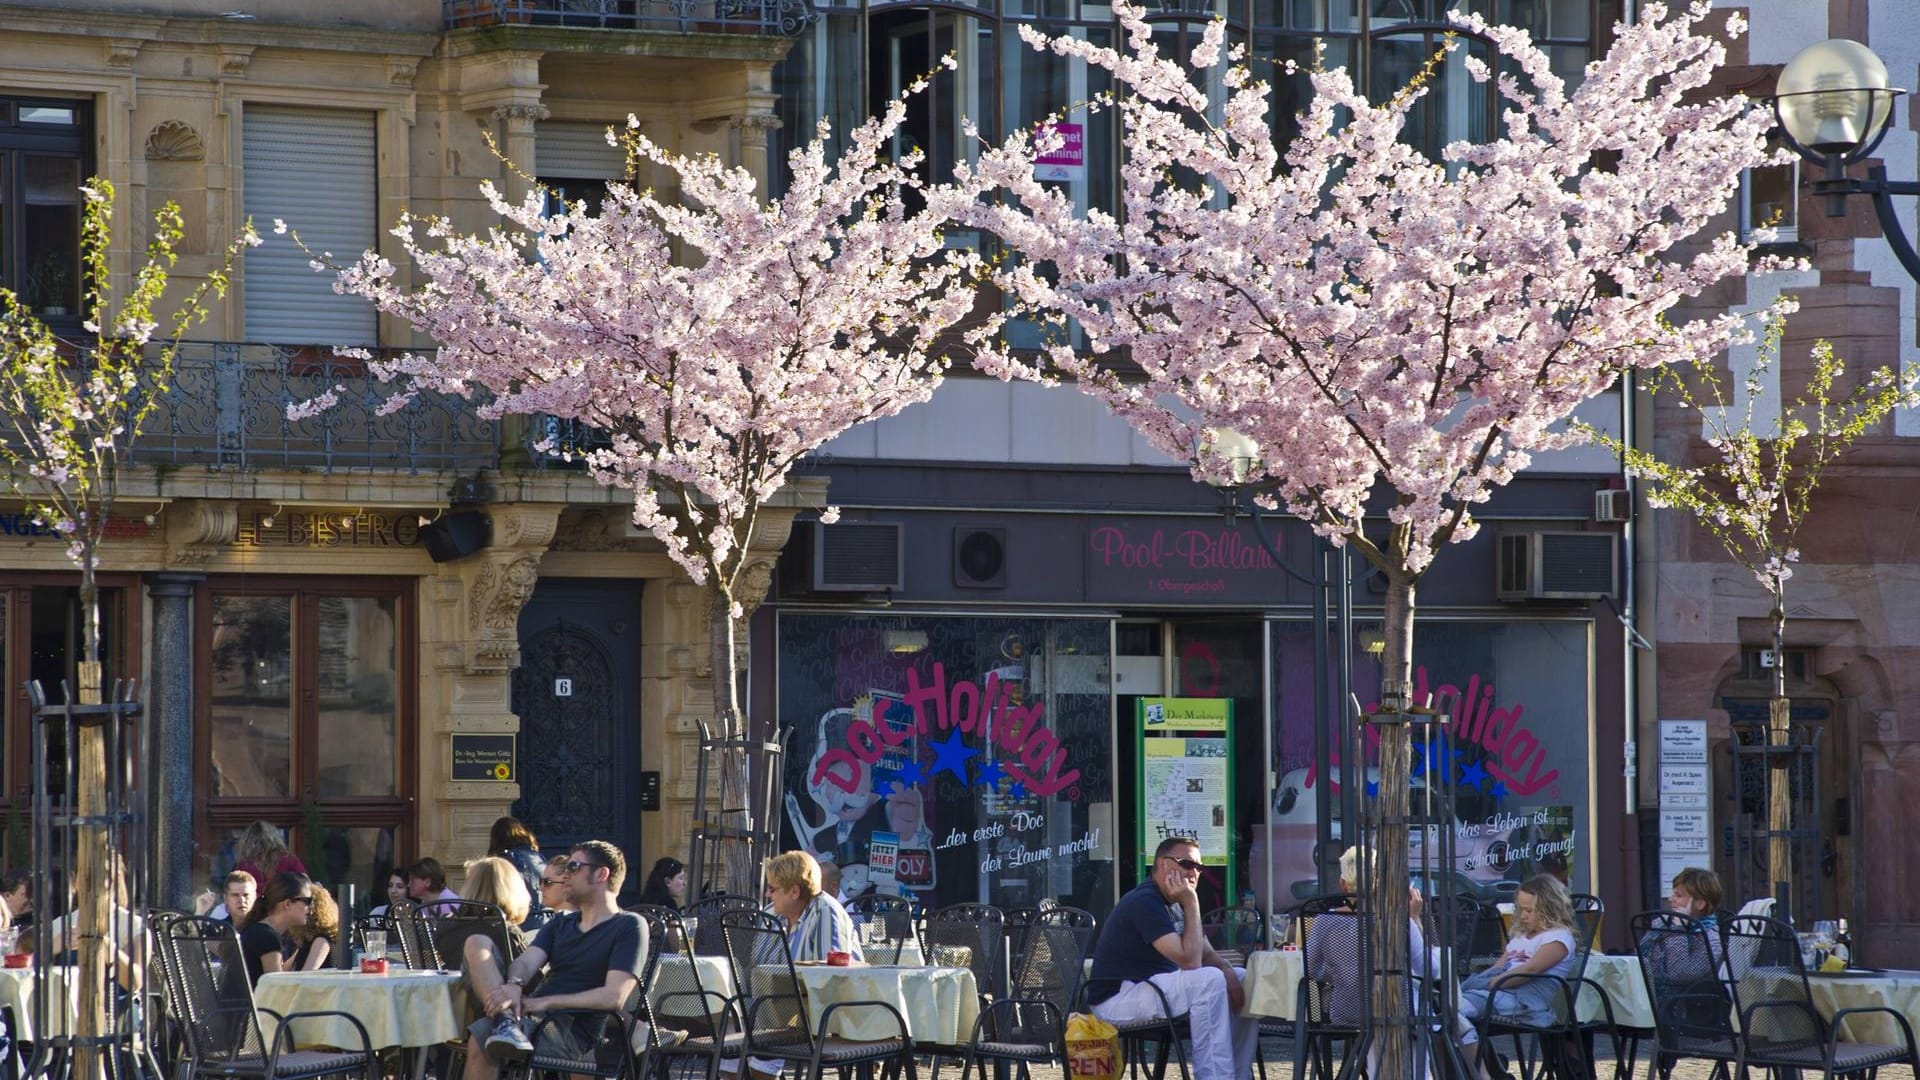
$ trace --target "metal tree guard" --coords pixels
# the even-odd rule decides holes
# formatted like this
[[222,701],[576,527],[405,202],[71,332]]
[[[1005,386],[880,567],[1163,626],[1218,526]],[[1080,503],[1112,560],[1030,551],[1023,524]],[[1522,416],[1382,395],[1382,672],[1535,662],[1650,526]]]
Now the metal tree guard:
[[[110,905],[103,938],[104,965],[95,972],[43,962],[35,966],[32,1023],[36,1038],[33,1056],[23,1071],[28,1077],[99,1077],[160,1080],[162,1075],[145,1034],[144,988],[154,979],[147,939],[135,923],[148,908],[147,787],[136,778],[151,756],[148,726],[135,724],[141,712],[134,680],[120,680],[106,704],[74,704],[72,688],[63,683],[63,703],[49,703],[38,680],[26,684],[34,708],[31,869],[34,894],[49,915],[64,906],[68,883],[87,844],[103,854]],[[81,813],[79,748],[86,730],[96,729],[105,751],[105,787],[93,800],[94,813]],[[73,978],[84,980],[76,995],[82,1010],[96,1007],[106,1020],[91,1035],[84,1014],[71,1026],[65,1015],[70,988],[52,984]],[[35,957],[52,958],[56,947],[51,918],[40,918],[32,926]],[[84,931],[76,914],[68,917],[70,948]],[[125,885],[124,898],[113,884],[116,878]]]
[[773,854],[778,841],[777,807],[781,796],[783,761],[789,732],[783,729],[773,741],[717,737],[704,720],[699,722],[700,746],[696,777],[693,832],[689,856],[689,881],[695,897],[717,892],[760,898],[763,860]]

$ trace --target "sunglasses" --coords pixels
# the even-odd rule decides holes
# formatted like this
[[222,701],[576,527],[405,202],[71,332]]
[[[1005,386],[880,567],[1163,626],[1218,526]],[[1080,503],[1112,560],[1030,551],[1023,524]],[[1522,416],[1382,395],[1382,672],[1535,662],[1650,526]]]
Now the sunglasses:
[[569,860],[565,865],[568,873],[571,875],[579,872],[583,869],[601,868],[601,864],[588,861],[574,860]]
[[1204,868],[1202,863],[1188,858],[1176,858],[1169,856],[1162,857],[1174,863],[1183,870],[1195,873],[1201,872]]
[[294,902],[301,903],[310,907],[314,904],[316,899],[314,896],[309,895],[307,896],[297,896],[288,898],[290,902]]
[[556,887],[564,884],[564,881],[542,877],[539,882],[540,886],[544,888],[549,887]]

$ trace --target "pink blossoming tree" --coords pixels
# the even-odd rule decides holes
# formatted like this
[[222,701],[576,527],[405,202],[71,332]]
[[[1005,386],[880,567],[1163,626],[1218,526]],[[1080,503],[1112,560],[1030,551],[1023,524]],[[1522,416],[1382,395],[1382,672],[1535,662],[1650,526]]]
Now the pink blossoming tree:
[[[1277,145],[1269,119],[1269,90],[1233,51],[1219,98],[1209,95],[1204,73],[1222,61],[1224,28],[1212,25],[1186,65],[1160,55],[1139,9],[1119,8],[1129,44],[1121,51],[1022,29],[1031,44],[1112,72],[1123,125],[1122,218],[1077,210],[1062,192],[1033,179],[1037,140],[1019,136],[983,156],[970,181],[999,195],[973,213],[1018,255],[996,277],[1028,316],[1079,325],[1092,349],[1050,348],[1038,362],[1002,351],[982,361],[1001,377],[1072,378],[1166,453],[1192,461],[1196,479],[1255,486],[1262,500],[1361,552],[1387,579],[1379,776],[1381,831],[1376,882],[1380,966],[1406,968],[1409,893],[1405,816],[1409,794],[1409,702],[1416,586],[1441,547],[1475,535],[1474,508],[1526,466],[1534,452],[1569,442],[1557,426],[1625,370],[1710,357],[1746,330],[1737,315],[1673,323],[1674,306],[1750,269],[1754,254],[1732,234],[1708,235],[1746,168],[1767,163],[1768,114],[1742,99],[1701,95],[1724,53],[1720,42],[1696,31],[1710,7],[1702,1],[1675,18],[1655,2],[1570,89],[1523,32],[1456,14],[1461,31],[1491,44],[1514,75],[1468,57],[1470,76],[1495,82],[1504,110],[1501,138],[1483,144],[1451,143],[1432,161],[1402,139],[1426,86],[1416,83],[1381,105],[1366,100],[1344,70],[1312,71],[1313,95],[1290,146]],[[1382,1076],[1406,1076],[1405,1028],[1388,1027]],[[1404,993],[1376,986],[1377,1015],[1405,1016]],[[1118,378],[1102,360],[1122,351],[1141,375]]]
[[[487,185],[485,195],[505,224],[482,235],[459,235],[443,220],[407,218],[395,229],[423,284],[411,290],[395,282],[395,267],[372,252],[338,275],[336,289],[363,296],[437,341],[439,349],[373,367],[420,389],[476,396],[485,414],[543,414],[582,421],[606,434],[607,444],[580,454],[596,480],[633,493],[633,517],[709,595],[716,728],[726,738],[743,735],[735,641],[746,620],[745,555],[763,508],[780,492],[796,462],[853,426],[927,400],[943,378],[982,270],[973,253],[944,247],[942,229],[961,194],[924,185],[915,175],[918,155],[893,161],[888,148],[906,118],[905,100],[851,132],[842,155],[829,159],[826,127],[789,157],[790,181],[781,199],[763,202],[748,171],[672,153],[631,131],[623,138],[631,159],[664,167],[677,175],[680,204],[619,184],[610,185],[598,216],[577,204],[551,216],[540,191],[514,206]],[[721,767],[721,806],[743,806],[744,764]],[[728,887],[745,888],[756,868],[737,858]]]

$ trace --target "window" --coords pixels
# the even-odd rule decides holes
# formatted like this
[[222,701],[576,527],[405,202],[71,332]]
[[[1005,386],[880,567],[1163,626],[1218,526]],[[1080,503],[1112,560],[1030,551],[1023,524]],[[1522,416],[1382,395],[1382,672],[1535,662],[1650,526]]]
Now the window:
[[[63,701],[64,687],[77,684],[76,662],[83,656],[80,610],[74,574],[20,574],[0,580],[0,688],[0,734],[0,784],[16,806],[24,808],[32,777],[32,713],[26,683],[38,680],[51,703]],[[130,578],[105,574],[100,581],[99,610],[104,687],[140,667],[127,658],[139,656],[139,619],[126,619]],[[49,778],[56,791],[65,781],[57,763],[62,760],[60,746],[49,747],[49,757],[56,770]],[[24,852],[9,853],[10,865],[24,865]],[[27,822],[23,808],[19,828],[24,832]],[[0,521],[0,537],[6,536],[6,523]]]
[[[375,113],[364,111],[246,105],[243,121],[244,210],[264,233],[276,218],[288,222],[315,253],[330,252],[338,263],[354,262],[378,241]],[[284,345],[372,345],[377,343],[377,312],[364,298],[334,293],[332,275],[313,271],[310,256],[284,238],[270,237],[269,242],[248,252],[243,270],[245,329],[248,340]]]
[[628,173],[625,149],[607,142],[607,129],[625,130],[624,121],[544,121],[537,124],[535,157],[539,182],[549,189],[551,197],[572,202],[585,201],[591,213],[598,214],[608,183],[620,180]]
[[27,306],[58,329],[77,329],[80,321],[80,187],[89,170],[89,110],[81,102],[0,99],[0,279]]
[[1748,169],[1742,173],[1739,206],[1741,239],[1751,241],[1756,230],[1771,227],[1776,230],[1775,243],[1797,242],[1797,209],[1799,178],[1799,167],[1797,161],[1785,165]]
[[[288,828],[294,848],[327,885],[353,883],[362,897],[381,893],[396,844],[411,825],[413,719],[410,706],[412,617],[409,595],[400,584],[384,581],[313,584],[310,580],[250,578],[212,581],[201,589],[197,615],[198,744],[205,750],[196,787],[206,800],[202,850],[220,853],[229,836],[257,818]],[[216,854],[211,871],[228,865]]]

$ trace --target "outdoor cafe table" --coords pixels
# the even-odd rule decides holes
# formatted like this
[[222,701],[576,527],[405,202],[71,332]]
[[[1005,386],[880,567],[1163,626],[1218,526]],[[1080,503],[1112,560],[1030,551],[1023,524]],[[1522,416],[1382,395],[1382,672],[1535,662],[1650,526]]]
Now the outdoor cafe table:
[[[1851,972],[1833,975],[1809,974],[1808,984],[1815,1007],[1827,1019],[1843,1009],[1870,1007],[1890,1008],[1906,1018],[1920,1037],[1920,972],[1908,970],[1891,970],[1882,972]],[[1841,1024],[1841,1040],[1851,1042],[1904,1045],[1905,1040],[1895,1021],[1884,1013],[1849,1016]]]
[[35,968],[0,968],[0,1007],[11,1011],[14,1024],[12,1034],[16,1041],[35,1042],[37,1036],[49,1038],[66,1035],[73,1015],[77,1010],[77,984],[69,981],[70,967],[57,965],[47,969],[50,985],[57,999],[49,1006],[47,1019],[51,1030],[36,1032],[33,1026],[36,1018],[34,1014]]
[[[255,1006],[282,1014],[331,1010],[349,1014],[362,1021],[374,1049],[428,1047],[464,1037],[461,1021],[465,1008],[463,977],[457,972],[399,969],[380,975],[333,969],[263,974],[254,988]],[[300,1047],[324,1046],[357,1050],[360,1035],[341,1017],[319,1017],[295,1022],[294,1036]]]
[[1296,1019],[1297,987],[1304,970],[1304,953],[1299,949],[1257,950],[1245,958],[1245,1004],[1242,1013],[1246,1015],[1292,1020]]
[[[809,1026],[816,1032],[827,1006],[840,1002],[875,1001],[892,1006],[905,1019],[910,1039],[918,1043],[957,1044],[970,1038],[978,1013],[978,995],[973,972],[967,967],[907,966],[858,966],[840,967],[806,964],[794,968],[806,996]],[[835,1011],[826,1034],[854,1041],[878,1041],[899,1036],[892,1016],[879,1009],[846,1008]]]
[[[707,1016],[719,1007],[719,998],[731,999],[736,993],[728,959],[716,956],[687,956],[683,954],[670,954],[659,957],[650,994],[655,1013],[665,1021],[670,1018],[697,1018]],[[697,999],[691,995],[692,982],[688,975],[688,968],[696,978],[703,996]],[[662,999],[668,987],[674,987],[675,996],[667,1001]]]

